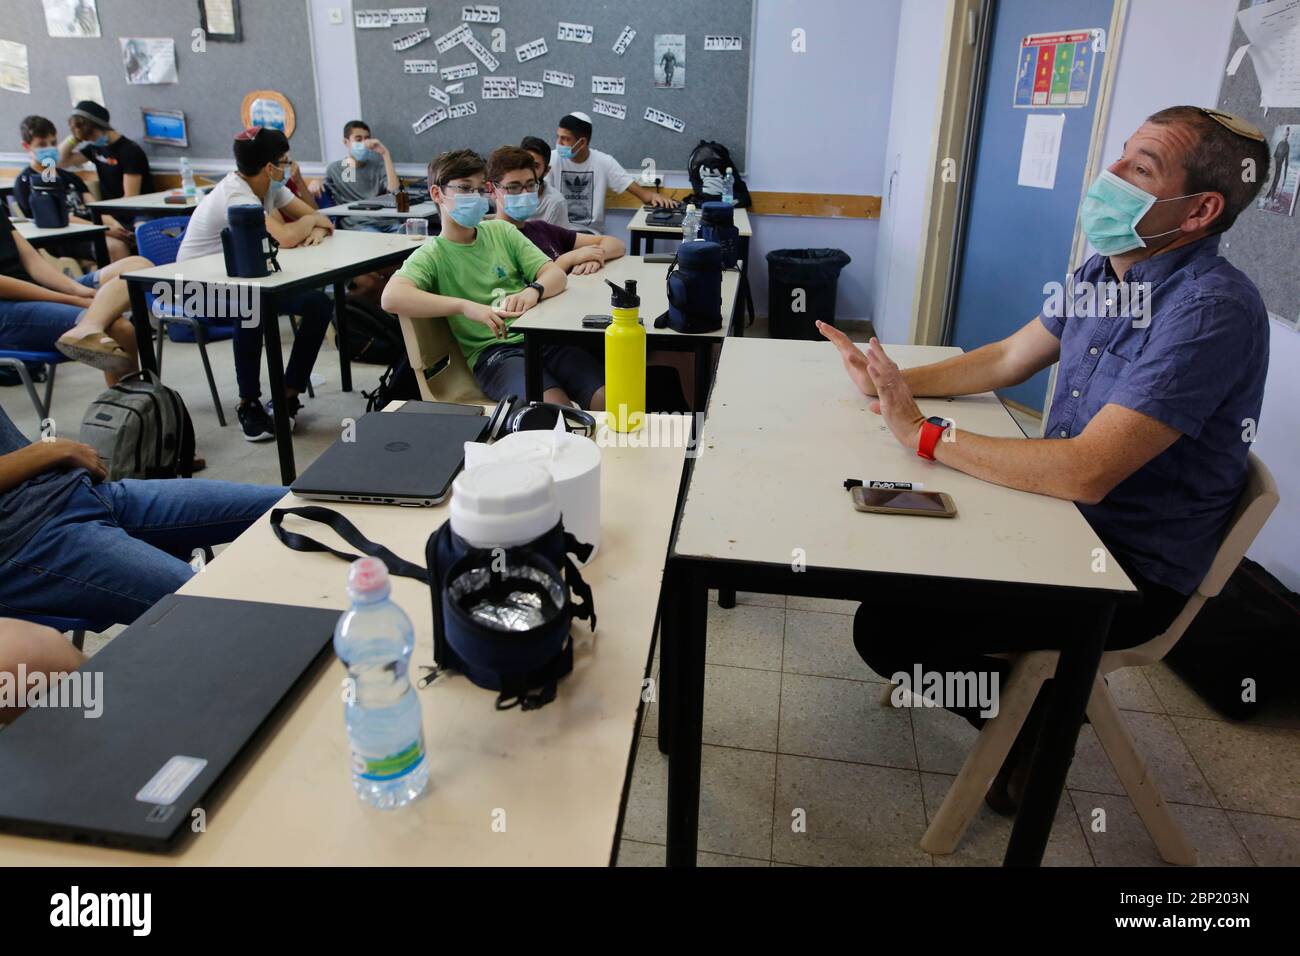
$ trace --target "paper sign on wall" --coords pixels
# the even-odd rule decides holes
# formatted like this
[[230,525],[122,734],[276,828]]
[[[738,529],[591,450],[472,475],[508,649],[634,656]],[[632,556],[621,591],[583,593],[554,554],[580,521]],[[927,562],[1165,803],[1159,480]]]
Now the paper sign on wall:
[[684,132],[685,127],[685,123],[680,119],[652,107],[647,107],[644,115],[644,119],[650,122],[664,127],[678,133]]
[[1261,106],[1267,108],[1289,108],[1300,107],[1300,3],[1295,0],[1276,0],[1272,3],[1253,6],[1238,12],[1237,19],[1250,42],[1248,47],[1261,88]]
[[463,42],[466,37],[471,35],[469,27],[463,23],[435,39],[435,46],[440,53],[444,53]]
[[401,7],[388,9],[390,20],[393,25],[402,25],[425,24],[427,17],[427,7]]
[[456,80],[478,75],[478,64],[474,63],[466,63],[458,65],[442,68],[440,72],[441,78],[445,81]]
[[612,49],[618,55],[623,55],[636,35],[636,31],[628,25],[624,27]]
[[390,13],[387,9],[379,10],[372,9],[370,10],[358,10],[354,12],[354,24],[356,29],[372,29],[387,28],[392,25]]
[[593,76],[591,93],[597,94],[625,95],[625,77],[601,76]]
[[428,28],[423,28],[393,41],[392,46],[394,50],[400,52],[411,48],[423,42],[431,37],[431,32]]
[[589,44],[593,42],[594,36],[594,28],[590,25],[571,23],[560,21],[558,25],[557,39],[564,41],[585,43]]
[[428,86],[428,96],[443,104],[450,105],[450,96],[444,91],[433,85]]
[[489,72],[493,72],[499,67],[499,61],[478,39],[471,34],[462,41],[463,45],[487,68]]
[[1018,176],[1018,186],[1054,190],[1062,135],[1065,122],[1065,114],[1050,114],[1034,113],[1027,115]]
[[518,62],[522,63],[545,55],[549,52],[544,37],[521,45],[515,48],[515,50]]
[[626,106],[620,103],[616,103],[599,99],[593,100],[593,112],[602,115],[622,120],[626,118]]
[[404,61],[403,70],[404,74],[433,74],[437,73],[437,61],[429,59],[408,59]]
[[1022,37],[1012,100],[1014,108],[1082,108],[1088,105],[1092,76],[1096,55],[1094,40],[1095,30],[1077,30],[1065,32],[1032,34]]
[[521,97],[544,98],[544,84],[534,81],[520,81],[519,86],[519,94]]
[[704,39],[704,49],[711,52],[720,51],[742,51],[742,36],[714,36],[706,35]]
[[462,20],[466,22],[481,23],[499,23],[501,18],[500,6],[478,5],[468,5],[462,7]]
[[543,73],[543,82],[547,84],[571,88],[575,86],[576,79],[573,74],[555,70],[545,70]]
[[448,110],[450,118],[462,118],[467,116],[476,114],[476,104],[472,101],[454,105]]
[[493,99],[514,99],[518,97],[518,86],[516,77],[501,76],[503,77],[486,77],[482,78],[481,97],[486,100]]
[[448,111],[440,107],[425,114],[412,124],[414,133],[418,135],[426,131],[444,120],[448,119]]

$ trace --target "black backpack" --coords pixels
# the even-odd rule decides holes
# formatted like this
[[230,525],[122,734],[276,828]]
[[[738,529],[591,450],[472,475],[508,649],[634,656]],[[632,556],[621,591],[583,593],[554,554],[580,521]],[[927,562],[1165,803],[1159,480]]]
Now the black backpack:
[[366,300],[355,296],[348,296],[345,301],[348,328],[346,341],[339,340],[336,345],[354,362],[391,366],[405,355],[405,346],[398,320]]
[[752,201],[749,192],[727,147],[718,142],[702,140],[693,150],[688,161],[688,173],[693,192],[681,202],[695,204],[698,208],[703,202],[720,200],[722,196],[704,192],[702,170],[705,166],[716,170],[719,176],[724,175],[727,168],[732,168],[734,179],[734,206],[739,207],[751,207]]
[[383,410],[391,401],[404,400],[418,400],[422,399],[415,373],[404,352],[382,373],[374,391],[361,393],[367,399],[366,412]]

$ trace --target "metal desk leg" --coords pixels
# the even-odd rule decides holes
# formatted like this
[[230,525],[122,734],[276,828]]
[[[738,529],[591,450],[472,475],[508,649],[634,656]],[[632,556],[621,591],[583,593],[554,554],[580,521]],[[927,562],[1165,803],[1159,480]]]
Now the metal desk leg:
[[659,628],[660,663],[656,693],[659,705],[658,714],[658,746],[661,753],[666,755],[671,753],[673,714],[676,699],[672,679],[678,652],[678,625],[674,615],[677,598],[665,589],[661,590]]
[[744,308],[741,320],[738,324],[733,321],[734,334],[739,337],[744,336],[747,323],[745,314],[751,322],[754,317],[754,309],[749,280],[750,254],[750,237],[740,237],[742,257],[740,275],[740,294]]
[[273,404],[273,417],[282,484],[289,485],[296,479],[296,472],[289,418],[287,412],[283,357],[279,334],[278,315],[273,295],[260,291],[260,308],[259,312],[264,334],[270,393]]
[[672,695],[666,704],[674,708],[672,749],[669,758],[667,825],[667,865],[694,867],[696,863],[700,790],[705,648],[707,624],[707,587],[674,569],[668,574],[669,618],[673,631],[668,639],[676,641]]
[[1114,608],[1113,600],[1106,600],[1095,609],[1091,623],[1081,627],[1060,653],[1048,709],[1036,743],[1025,791],[1014,825],[1004,860],[1004,866],[1040,866],[1050,834],[1100,661],[1110,629]]
[[89,210],[92,218],[92,222],[96,225],[102,225],[103,214],[97,209],[92,206]]
[[145,282],[126,280],[131,310],[131,320],[135,334],[141,369],[158,373],[158,364],[156,360],[146,298]]
[[341,384],[342,391],[347,392],[352,391],[352,381],[350,359],[347,349],[347,338],[348,328],[347,321],[346,298],[347,281],[339,281],[334,284],[334,301],[336,334],[339,347]]
[[637,256],[642,254],[642,234],[634,230],[629,231],[630,241],[630,255]]
[[100,233],[93,237],[93,245],[97,266],[102,268],[110,264],[110,259],[106,239],[106,234]]
[[524,339],[525,363],[525,397],[527,401],[541,401],[543,397],[542,392],[542,346],[537,334],[525,334]]

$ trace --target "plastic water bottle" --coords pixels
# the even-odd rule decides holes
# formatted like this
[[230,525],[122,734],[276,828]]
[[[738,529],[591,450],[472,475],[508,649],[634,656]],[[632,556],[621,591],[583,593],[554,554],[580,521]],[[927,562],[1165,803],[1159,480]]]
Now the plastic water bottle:
[[734,189],[735,179],[733,169],[728,167],[722,181],[723,187],[721,201],[730,205],[735,205],[734,194]]
[[180,161],[180,174],[183,193],[187,200],[194,200],[197,196],[197,189],[192,169],[188,158],[182,157]]
[[403,806],[419,796],[428,785],[428,768],[422,730],[420,703],[407,675],[414,644],[411,620],[390,598],[389,575],[383,562],[368,556],[352,562],[348,577],[348,592],[352,607],[341,616],[334,633],[334,649],[349,671],[344,690],[346,728],[351,746],[353,786],[362,802],[384,810]]
[[683,241],[692,241],[697,240],[700,227],[700,222],[698,210],[694,204],[688,204],[686,212],[683,219],[682,229],[683,233]]

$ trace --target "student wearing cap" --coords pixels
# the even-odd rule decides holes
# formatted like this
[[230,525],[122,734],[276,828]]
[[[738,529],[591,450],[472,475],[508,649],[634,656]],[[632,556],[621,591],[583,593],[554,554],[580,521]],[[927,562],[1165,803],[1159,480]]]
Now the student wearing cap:
[[67,165],[77,154],[94,165],[98,175],[100,198],[106,200],[140,195],[154,190],[149,160],[143,149],[134,141],[112,128],[108,110],[96,102],[87,100],[77,103],[69,118],[69,127],[72,134],[61,146],[59,165]]
[[531,218],[566,228],[570,228],[567,202],[557,189],[548,187],[546,177],[550,170],[551,146],[539,137],[526,136],[519,145],[533,157],[538,187],[538,208]]
[[[234,138],[233,149],[236,167],[208,192],[194,211],[177,256],[177,262],[222,252],[221,232],[227,225],[231,205],[258,205],[264,209],[266,229],[282,248],[319,244],[334,231],[333,223],[291,193],[286,184],[293,164],[289,156],[289,142],[283,131],[253,126]],[[322,291],[313,290],[276,297],[278,310],[302,316],[285,371],[287,407],[292,429],[301,406],[298,396],[305,388],[334,310],[331,301]],[[259,323],[251,327],[237,321],[233,343],[240,398],[237,414],[246,441],[263,441],[275,437],[271,413],[260,403],[260,379],[263,333]]]
[[547,176],[547,183],[562,194],[568,205],[570,227],[585,232],[600,233],[604,231],[605,195],[607,190],[630,193],[646,204],[662,207],[673,207],[679,205],[676,200],[643,187],[610,154],[591,148],[593,128],[591,118],[586,113],[576,112],[565,116],[559,122],[553,166]]

